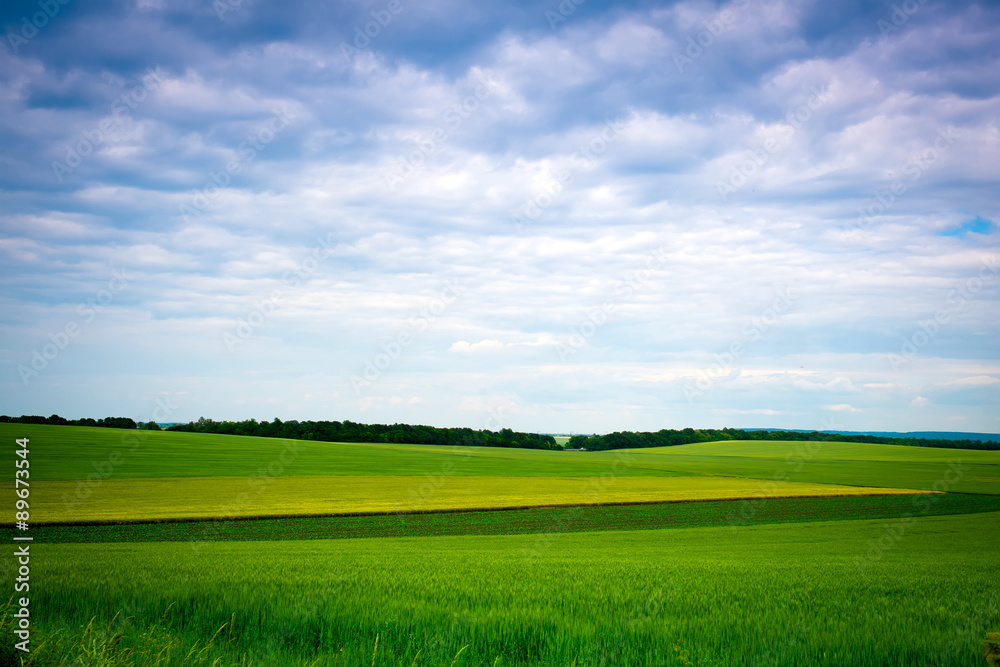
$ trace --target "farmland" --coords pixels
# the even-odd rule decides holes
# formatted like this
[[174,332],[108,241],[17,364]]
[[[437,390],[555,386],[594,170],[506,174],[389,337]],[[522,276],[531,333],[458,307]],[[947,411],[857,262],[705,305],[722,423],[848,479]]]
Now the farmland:
[[[166,664],[239,664],[244,655],[255,655],[256,664],[371,664],[382,665],[447,665],[465,647],[456,665],[694,665],[917,664],[939,653],[962,655],[950,665],[979,665],[978,639],[965,629],[997,608],[995,575],[1000,549],[995,532],[1000,513],[922,518],[867,569],[855,566],[867,540],[878,537],[882,521],[829,522],[762,526],[564,534],[528,558],[537,544],[531,535],[211,543],[196,551],[184,543],[39,545],[37,578],[48,583],[36,595],[37,608],[45,610],[53,655],[63,655],[95,614],[94,644],[120,632],[138,645],[121,640],[113,652],[142,651],[145,637],[157,647],[173,646]],[[203,650],[217,629],[224,628],[201,660],[184,658]],[[111,620],[122,609],[125,620]]]
[[74,482],[38,482],[36,492],[36,522],[100,522],[228,517],[371,514],[408,511],[495,509],[602,504],[689,501],[734,498],[906,494],[914,492],[903,489],[783,482],[762,488],[759,480],[724,477],[681,476],[621,477],[609,476],[605,484],[585,477],[560,477],[438,476],[427,478],[408,476],[310,476],[262,478],[160,478],[108,480],[86,498],[76,498]]
[[[582,477],[611,473],[623,476],[704,475],[773,479],[776,472],[785,472],[789,481],[905,488],[925,488],[941,477],[950,460],[959,459],[968,467],[956,490],[973,493],[996,493],[1000,482],[1000,453],[994,451],[952,450],[843,443],[734,441],[688,445],[669,448],[604,452],[562,452],[489,448],[321,443],[235,436],[9,424],[0,424],[0,437],[30,437],[35,444],[31,459],[36,462],[38,480],[77,480],[111,464],[115,478],[249,477],[280,468],[280,475],[393,476],[440,474],[444,468],[455,476]],[[121,462],[113,463],[117,451]]]
[[[362,516],[309,517],[232,521],[189,521],[59,525],[48,525],[37,530],[44,542],[111,542],[306,539],[347,539],[359,537],[397,537],[443,535],[548,533],[605,530],[700,527],[819,521],[834,519],[898,519],[902,514],[919,512],[914,502],[922,500],[919,496],[897,494],[884,496],[865,495],[773,498],[618,505],[601,505],[521,509],[509,511],[469,511],[378,514]],[[965,514],[1000,511],[1000,495],[934,494],[924,515]]]
[[945,656],[951,665],[982,665],[979,649],[986,631],[1000,629],[1000,595],[995,574],[1000,555],[1000,453],[843,443],[730,441],[634,451],[584,452],[286,441],[249,437],[0,423],[0,435],[31,438],[34,648],[29,665],[164,665],[561,665],[921,665]]

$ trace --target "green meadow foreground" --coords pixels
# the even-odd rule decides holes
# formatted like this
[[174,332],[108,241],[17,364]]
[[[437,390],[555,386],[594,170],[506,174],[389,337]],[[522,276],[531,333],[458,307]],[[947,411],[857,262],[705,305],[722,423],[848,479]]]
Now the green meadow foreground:
[[[31,438],[33,650],[24,665],[447,665],[647,666],[670,665],[985,665],[981,650],[987,632],[1000,630],[1000,452],[926,449],[845,443],[723,442],[634,451],[573,452],[326,443],[88,428],[0,424],[0,436]],[[10,610],[3,617],[9,638]]]
[[76,655],[80,644],[114,656],[140,655],[139,662],[93,662],[84,664],[147,664],[186,665],[609,665],[921,665],[937,655],[949,656],[951,665],[982,665],[979,649],[986,623],[997,621],[998,512],[963,516],[921,518],[876,559],[860,568],[855,561],[866,556],[866,541],[880,538],[882,522],[860,521],[765,526],[564,534],[539,542],[533,535],[210,543],[195,551],[186,543],[36,545],[37,580],[46,582],[34,596],[49,641],[36,655],[41,664],[61,664],[44,658]]

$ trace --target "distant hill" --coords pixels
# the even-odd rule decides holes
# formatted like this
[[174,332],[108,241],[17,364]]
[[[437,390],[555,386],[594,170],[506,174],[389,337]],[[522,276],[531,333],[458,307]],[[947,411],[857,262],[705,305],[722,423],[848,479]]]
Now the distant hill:
[[978,450],[1000,450],[1000,439],[994,434],[985,434],[991,439],[981,440],[980,434],[948,433],[951,437],[922,437],[917,434],[877,434],[854,432],[827,431],[823,432],[799,430],[771,429],[697,429],[687,428],[682,430],[662,429],[656,432],[617,432],[604,435],[571,437],[566,444],[567,449],[603,450],[633,448],[667,447],[679,445],[730,440],[773,441],[817,441],[840,442]]
[[[867,435],[879,437],[918,438],[953,440],[976,440],[1000,442],[1000,434],[965,432],[926,431],[910,432],[892,432],[858,431],[825,430],[819,432],[843,435]],[[812,432],[812,430],[800,429],[753,428],[746,428],[745,431],[771,431]]]

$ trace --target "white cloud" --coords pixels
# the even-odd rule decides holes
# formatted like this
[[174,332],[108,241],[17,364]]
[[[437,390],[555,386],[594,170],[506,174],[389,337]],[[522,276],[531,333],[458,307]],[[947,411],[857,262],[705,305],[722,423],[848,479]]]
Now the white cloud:
[[980,375],[976,376],[966,377],[945,383],[945,386],[978,387],[1000,384],[1000,378],[986,375]]
[[486,339],[471,344],[463,340],[457,341],[449,347],[449,352],[464,353],[488,352],[501,350],[505,347],[503,343],[494,339]]
[[860,409],[856,408],[849,404],[834,404],[832,405],[824,405],[823,409],[831,411],[840,412],[849,412],[853,413],[860,412],[862,411]]
[[794,381],[794,386],[798,389],[810,392],[849,393],[856,393],[859,391],[848,378],[840,376],[824,383],[822,382],[814,382],[808,379],[803,378]]

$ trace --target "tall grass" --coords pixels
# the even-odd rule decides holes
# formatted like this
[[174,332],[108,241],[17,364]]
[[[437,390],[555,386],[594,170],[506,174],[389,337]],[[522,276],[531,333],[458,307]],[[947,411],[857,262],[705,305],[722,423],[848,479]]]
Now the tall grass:
[[1000,513],[920,518],[871,566],[858,570],[854,558],[883,533],[882,522],[868,521],[768,525],[741,529],[713,528],[563,534],[539,544],[537,535],[211,543],[195,553],[184,543],[34,545],[32,615],[38,625],[32,665],[230,665],[353,666],[501,666],[620,667],[666,665],[786,666],[797,665],[923,665],[944,654],[955,667],[983,665],[982,636],[1000,621],[996,571],[1000,550],[996,530]]

